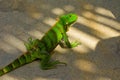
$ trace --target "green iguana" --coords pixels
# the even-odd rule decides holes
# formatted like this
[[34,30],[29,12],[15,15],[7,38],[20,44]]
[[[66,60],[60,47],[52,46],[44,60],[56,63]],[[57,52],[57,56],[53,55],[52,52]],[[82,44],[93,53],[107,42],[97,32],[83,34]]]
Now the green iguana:
[[79,42],[76,41],[71,43],[69,42],[68,37],[66,33],[68,30],[68,29],[72,23],[74,23],[77,19],[77,15],[72,13],[68,13],[70,14],[63,15],[59,17],[59,19],[53,27],[43,36],[41,40],[37,39],[34,39],[34,40],[31,38],[28,39],[28,43],[25,43],[25,44],[27,51],[27,52],[19,57],[11,63],[3,68],[1,69],[0,70],[0,76],[4,75],[4,74],[9,72],[21,66],[31,62],[37,59],[41,60],[40,61],[40,65],[41,69],[45,70],[50,69],[51,69],[57,66],[57,64],[65,64],[66,66],[66,63],[58,61],[59,60],[53,61],[50,60],[51,56],[51,52],[55,49],[58,44],[60,44],[61,48],[62,47],[72,48],[75,47],[79,45]]

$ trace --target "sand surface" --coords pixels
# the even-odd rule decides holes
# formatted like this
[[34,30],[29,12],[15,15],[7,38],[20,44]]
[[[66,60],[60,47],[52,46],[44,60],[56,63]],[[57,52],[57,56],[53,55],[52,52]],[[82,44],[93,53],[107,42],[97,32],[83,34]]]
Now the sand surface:
[[34,38],[38,38],[40,39],[49,28],[56,22],[59,15],[72,12],[77,14],[79,18],[78,19],[76,23],[71,27],[68,33],[70,40],[73,41],[77,40],[77,41],[81,42],[81,45],[75,48],[71,49],[64,49],[59,46],[54,50],[54,53],[52,57],[53,60],[57,59],[59,60],[67,63],[67,66],[65,66],[59,65],[56,69],[48,70],[41,70],[39,67],[39,61],[35,61],[31,63],[21,67],[15,70],[0,77],[0,80],[120,80],[120,0],[0,0],[0,68],[1,68],[8,64],[21,55],[26,51],[24,44],[30,36]]

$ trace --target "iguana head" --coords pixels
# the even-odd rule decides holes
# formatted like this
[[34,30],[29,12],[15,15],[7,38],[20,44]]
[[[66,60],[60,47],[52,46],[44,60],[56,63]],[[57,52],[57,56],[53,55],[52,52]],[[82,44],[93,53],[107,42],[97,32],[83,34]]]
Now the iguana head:
[[65,27],[66,30],[68,30],[68,27],[77,20],[77,15],[72,13],[68,13],[70,14],[62,15],[60,18],[60,20]]

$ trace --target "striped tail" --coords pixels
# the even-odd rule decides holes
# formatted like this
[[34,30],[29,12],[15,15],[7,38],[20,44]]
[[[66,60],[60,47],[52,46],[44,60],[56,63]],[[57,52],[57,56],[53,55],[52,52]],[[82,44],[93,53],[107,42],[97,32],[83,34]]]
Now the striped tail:
[[32,61],[36,59],[33,59],[31,54],[29,53],[27,53],[23,55],[18,58],[8,65],[6,66],[2,69],[0,69],[0,76],[1,76],[11,71],[12,71],[17,68],[28,63],[32,62]]

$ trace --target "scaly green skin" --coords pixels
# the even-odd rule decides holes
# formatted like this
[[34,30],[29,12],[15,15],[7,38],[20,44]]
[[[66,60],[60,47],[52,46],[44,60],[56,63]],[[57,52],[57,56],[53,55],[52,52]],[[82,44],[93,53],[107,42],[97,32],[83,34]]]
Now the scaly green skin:
[[77,15],[75,14],[70,13],[70,14],[60,16],[59,20],[56,23],[42,38],[41,40],[35,39],[36,40],[32,40],[32,38],[29,38],[28,41],[30,41],[26,44],[25,45],[27,49],[27,52],[18,58],[8,65],[2,69],[0,71],[0,76],[2,76],[2,75],[11,71],[14,70],[14,69],[31,62],[37,59],[38,59],[42,60],[40,62],[41,66],[40,64],[41,69],[45,70],[54,68],[58,64],[66,64],[66,63],[58,61],[59,60],[53,61],[50,60],[51,56],[51,54],[50,53],[55,49],[58,44],[62,45],[61,46],[61,47],[65,47],[66,46],[68,48],[77,47],[75,46],[79,45],[79,42],[75,42],[71,43],[69,41],[66,33],[71,24],[75,22],[77,19]]

